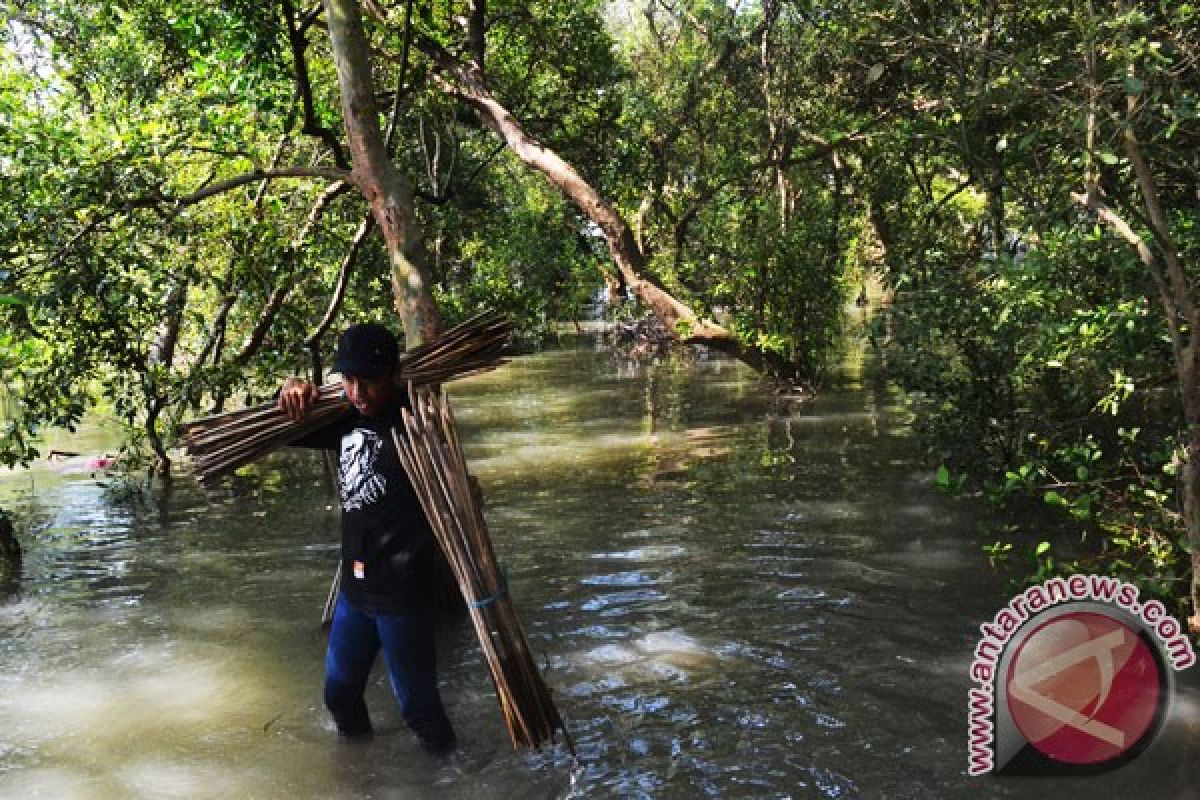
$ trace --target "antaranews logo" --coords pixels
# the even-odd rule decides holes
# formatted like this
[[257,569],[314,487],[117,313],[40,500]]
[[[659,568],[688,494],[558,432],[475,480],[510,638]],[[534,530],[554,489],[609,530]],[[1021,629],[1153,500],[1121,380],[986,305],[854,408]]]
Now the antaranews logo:
[[1015,596],[993,619],[979,626],[982,636],[974,652],[968,703],[968,773],[974,776],[992,772],[1089,772],[1113,768],[1136,757],[1154,740],[1164,721],[1173,686],[1173,673],[1193,666],[1197,657],[1183,627],[1157,599],[1141,604],[1137,587],[1108,576],[1078,575],[1046,581]]

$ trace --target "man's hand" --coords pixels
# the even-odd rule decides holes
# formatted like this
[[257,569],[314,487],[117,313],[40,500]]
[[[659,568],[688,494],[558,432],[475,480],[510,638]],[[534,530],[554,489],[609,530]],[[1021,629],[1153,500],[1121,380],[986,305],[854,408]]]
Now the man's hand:
[[318,390],[314,384],[299,378],[291,377],[285,381],[280,391],[278,399],[278,407],[293,421],[301,420],[318,397]]

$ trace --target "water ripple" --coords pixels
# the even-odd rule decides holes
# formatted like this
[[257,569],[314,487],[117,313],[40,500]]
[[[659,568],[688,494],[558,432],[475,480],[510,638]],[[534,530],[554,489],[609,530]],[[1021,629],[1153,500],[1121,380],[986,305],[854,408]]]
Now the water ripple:
[[583,603],[582,609],[586,611],[600,611],[602,616],[623,614],[627,612],[628,607],[665,599],[666,595],[661,591],[654,589],[639,589],[598,595]]

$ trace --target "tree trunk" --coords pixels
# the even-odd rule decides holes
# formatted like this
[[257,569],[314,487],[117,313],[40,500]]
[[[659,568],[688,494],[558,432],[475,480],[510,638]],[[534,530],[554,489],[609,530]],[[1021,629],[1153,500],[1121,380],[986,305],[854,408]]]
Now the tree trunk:
[[164,388],[159,382],[160,375],[166,378],[174,363],[174,356],[183,319],[190,284],[186,278],[176,278],[164,299],[163,316],[146,361],[146,368],[143,377],[143,389],[147,405],[144,426],[150,444],[155,454],[155,461],[152,468],[154,474],[164,478],[170,478],[171,461],[157,423],[160,415],[169,402]]
[[12,515],[0,507],[0,592],[4,591],[8,585],[16,582],[20,575],[22,562],[22,553],[19,541],[15,534]]
[[413,186],[396,168],[389,159],[380,125],[371,70],[369,45],[363,25],[361,8],[357,0],[323,0],[339,82],[343,115],[353,167],[352,179],[367,201],[383,235],[391,268],[394,302],[404,327],[406,347],[411,348],[435,336],[440,329],[440,318],[432,295],[421,225],[415,214]]
[[1003,150],[998,149],[997,120],[990,103],[990,91],[993,55],[991,44],[995,30],[998,9],[995,0],[986,0],[980,9],[982,16],[979,22],[981,31],[978,47],[976,84],[974,88],[977,98],[975,151],[967,154],[979,172],[977,179],[984,184],[987,211],[988,235],[984,243],[985,252],[989,250],[997,257],[1001,255],[1005,239],[1004,187],[1005,183]]
[[645,258],[630,227],[615,208],[564,159],[529,135],[515,117],[490,94],[478,71],[459,62],[437,43],[422,37],[417,44],[432,60],[447,82],[447,89],[473,107],[486,125],[494,131],[526,166],[539,172],[574,203],[602,232],[623,283],[653,312],[673,338],[686,343],[702,344],[740,359],[757,370],[789,378],[812,378],[805,366],[792,363],[777,354],[743,343],[729,330],[711,320],[703,319],[647,273]]

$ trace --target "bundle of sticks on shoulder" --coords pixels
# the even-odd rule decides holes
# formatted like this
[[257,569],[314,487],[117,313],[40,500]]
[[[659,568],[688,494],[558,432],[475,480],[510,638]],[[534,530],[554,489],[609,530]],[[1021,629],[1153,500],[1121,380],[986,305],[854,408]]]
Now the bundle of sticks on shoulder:
[[[539,748],[561,731],[568,749],[574,753],[572,740],[536,665],[494,553],[482,511],[469,474],[446,398],[433,387],[449,380],[493,369],[504,362],[502,352],[512,333],[512,323],[496,313],[487,313],[461,324],[427,344],[401,355],[395,380],[409,391],[410,405],[402,415],[403,429],[393,429],[396,447],[468,609],[489,670],[513,746]],[[182,434],[200,483],[211,488],[220,478],[278,448],[347,418],[354,411],[336,382],[319,386],[317,399],[303,419],[293,422],[273,403],[196,420],[183,427]]]
[[[343,391],[340,380],[318,386],[318,398],[300,421],[292,421],[274,402],[193,420],[181,427],[184,444],[200,483],[209,488],[221,478],[275,450],[349,417],[354,412]],[[512,322],[492,311],[460,324],[429,343],[401,354],[395,377],[397,385],[432,385],[494,369],[504,363],[502,352],[512,333]]]

